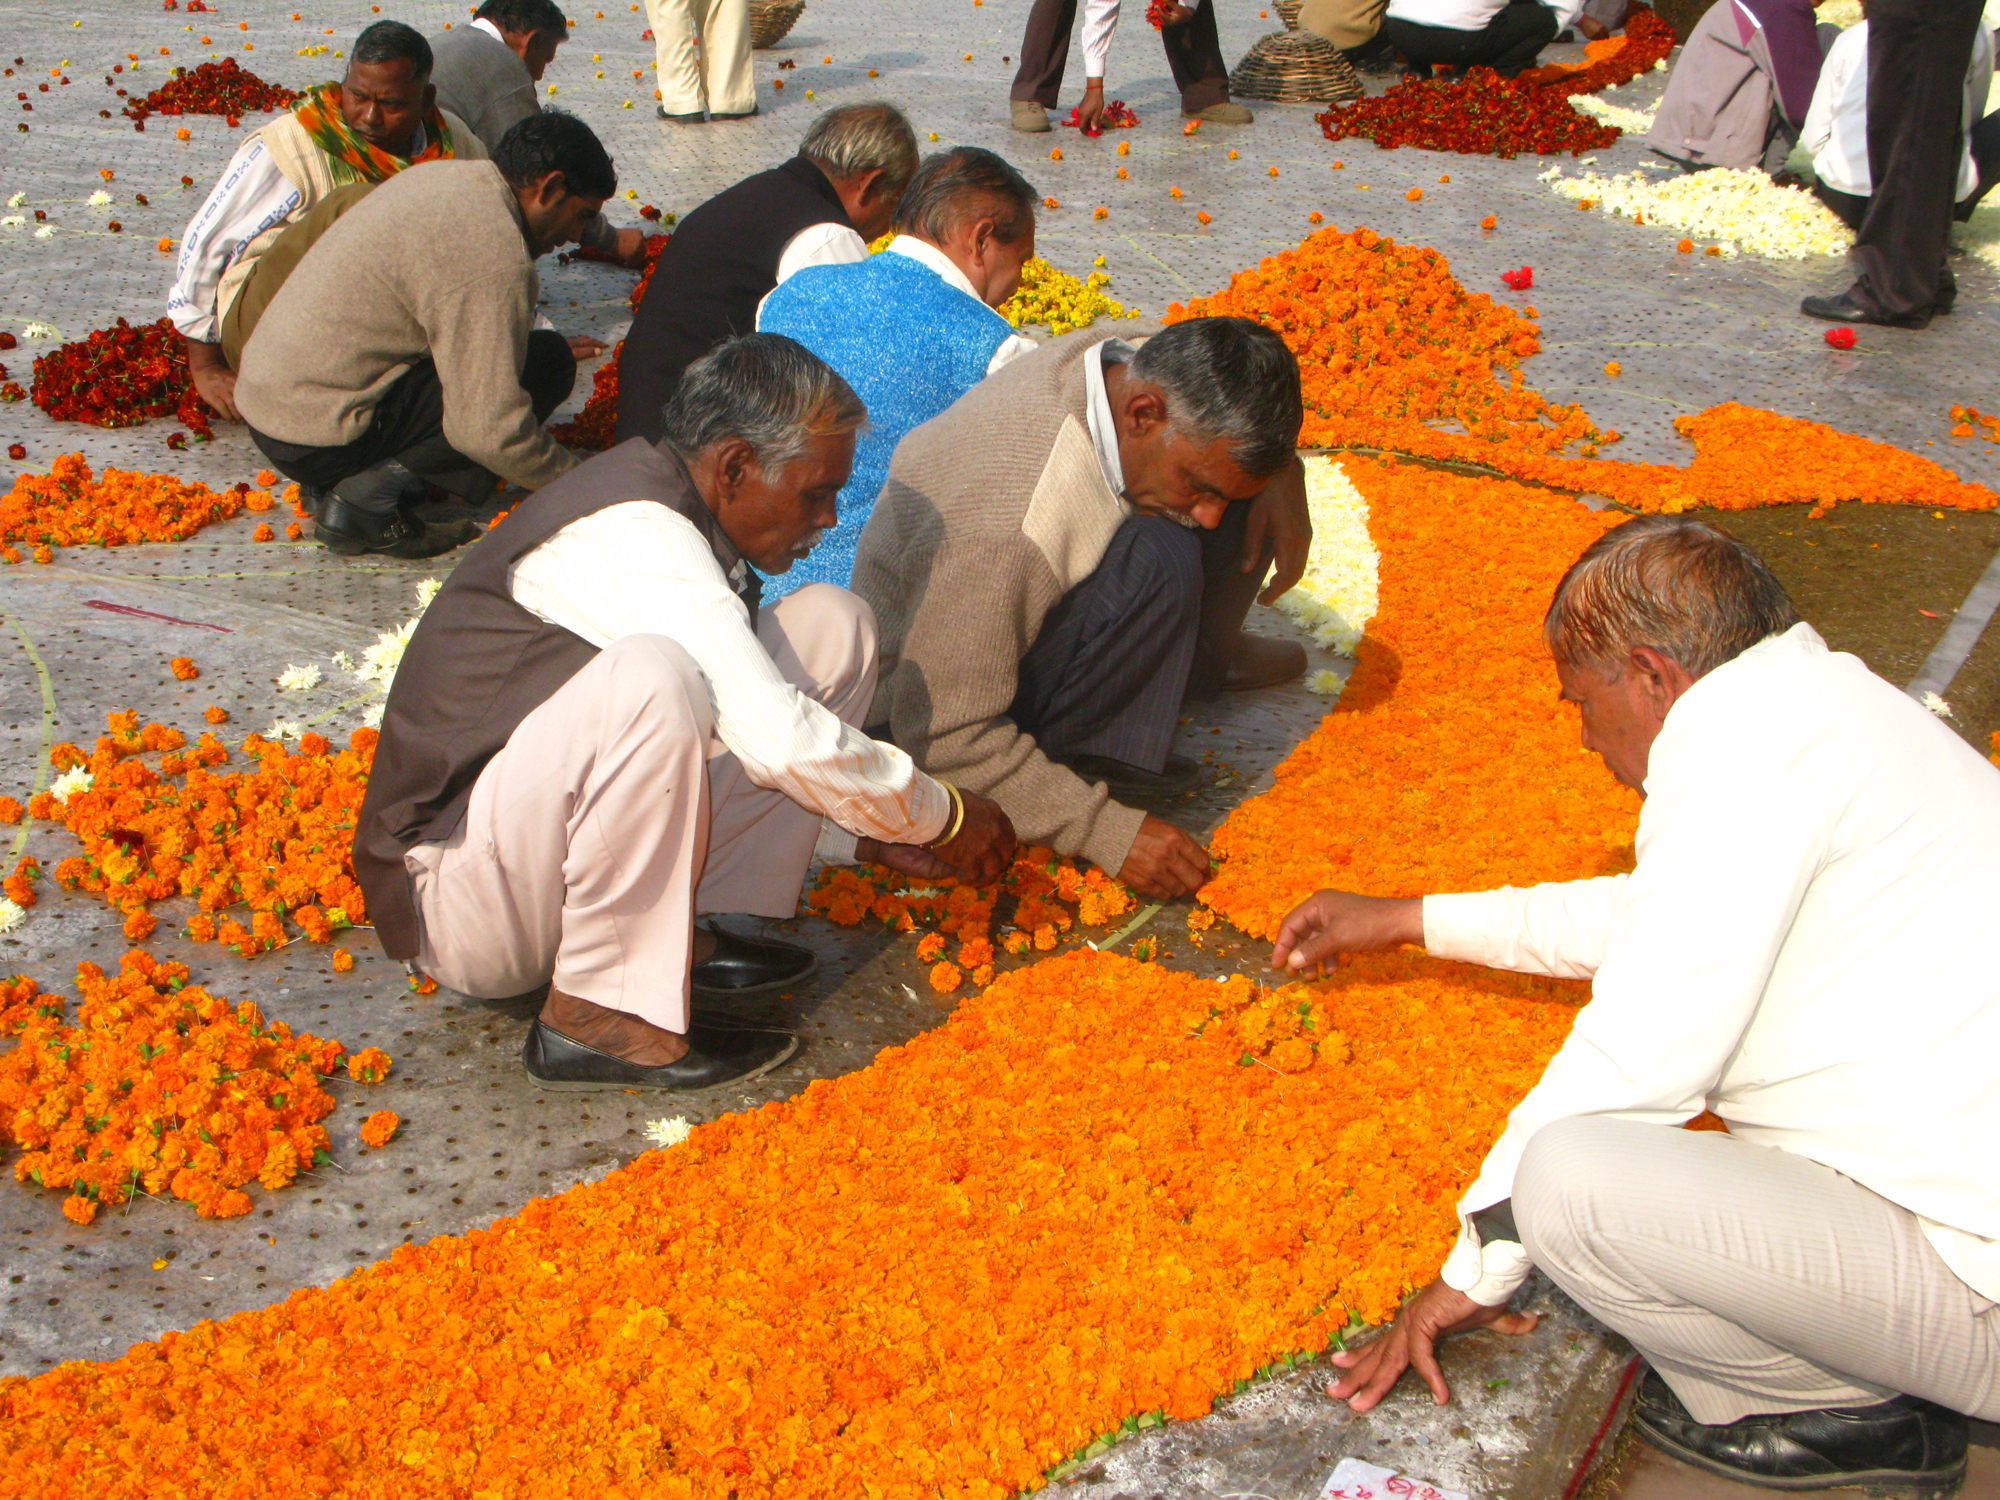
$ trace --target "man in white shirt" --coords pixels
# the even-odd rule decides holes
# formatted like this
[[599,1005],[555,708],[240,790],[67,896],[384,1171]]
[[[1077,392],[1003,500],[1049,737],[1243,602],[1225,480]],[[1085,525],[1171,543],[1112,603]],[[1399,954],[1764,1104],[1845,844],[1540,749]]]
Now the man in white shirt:
[[[1211,0],[1196,0],[1195,5],[1170,4],[1160,34],[1185,119],[1226,124],[1248,124],[1255,118],[1251,110],[1228,99],[1227,68],[1220,49]],[[1021,60],[1011,92],[1011,127],[1028,134],[1050,130],[1046,111],[1058,105],[1078,0],[1034,0],[1021,45]],[[1086,65],[1086,87],[1078,108],[1078,124],[1086,130],[1096,128],[1103,117],[1105,63],[1120,14],[1120,0],[1085,0],[1083,35]]]
[[355,842],[355,869],[383,948],[462,993],[496,998],[549,987],[522,1054],[531,1077],[552,1088],[699,1088],[750,1075],[782,1062],[798,1044],[790,1033],[692,1014],[691,997],[740,996],[797,985],[817,966],[807,950],[695,927],[697,912],[792,917],[809,861],[878,860],[924,879],[996,880],[1013,855],[1013,829],[993,803],[922,774],[903,752],[857,729],[875,691],[877,627],[856,596],[822,584],[761,611],[759,573],[783,573],[830,523],[865,409],[836,373],[793,341],[759,333],[727,343],[688,369],[664,415],[664,443],[629,442],[598,456],[523,502],[456,567],[413,635],[390,696]]
[[[1692,518],[1644,517],[1615,528],[1588,549],[1559,584],[1545,627],[1565,699],[1579,705],[1584,745],[1645,798],[1630,875],[1403,901],[1321,891],[1282,923],[1272,962],[1299,974],[1325,969],[1340,953],[1420,942],[1436,957],[1594,981],[1593,996],[1537,1086],[1520,1102],[1460,1204],[1461,1234],[1436,1282],[1417,1293],[1382,1337],[1335,1360],[1345,1369],[1330,1393],[1365,1411],[1414,1363],[1440,1403],[1449,1398],[1432,1346],[1441,1335],[1482,1326],[1526,1333],[1534,1319],[1507,1312],[1507,1300],[1537,1266],[1650,1360],[1633,1418],[1651,1441],[1696,1466],[1772,1488],[1899,1482],[1948,1496],[1965,1470],[1966,1415],[2000,1418],[2000,862],[2000,774],[1936,718],[1799,622],[1781,586],[1750,550]],[[1680,1129],[1706,1107],[1730,1133]]]
[[796,156],[776,168],[746,178],[696,208],[683,219],[659,259],[618,356],[619,402],[617,437],[659,439],[661,411],[684,367],[726,339],[755,330],[757,307],[772,288],[804,266],[863,260],[869,242],[888,230],[895,208],[919,163],[914,133],[902,113],[889,103],[865,102],[827,110],[808,128]]
[[871,413],[867,432],[857,442],[854,469],[839,501],[839,520],[806,561],[775,585],[781,593],[818,580],[848,586],[858,540],[902,436],[944,411],[982,379],[1038,347],[994,311],[1018,290],[1026,262],[1034,253],[1036,193],[1019,172],[997,155],[975,146],[934,154],[918,169],[898,208],[896,237],[884,253],[860,262],[808,267],[780,283],[760,306],[758,327],[796,339],[839,371],[861,397]]
[[1472,66],[1488,66],[1509,79],[1534,65],[1541,49],[1578,18],[1584,0],[1389,0],[1381,32],[1409,62],[1411,72],[1427,78],[1437,66],[1461,74]]
[[[1842,32],[1827,52],[1803,127],[1801,142],[1812,155],[1816,193],[1850,228],[1858,230],[1866,214],[1872,191],[1868,141],[1868,23],[1865,19]],[[2000,174],[2000,114],[1982,119],[1993,76],[1993,35],[1982,24],[1975,32],[1971,64],[1965,78],[1958,167],[1954,193],[1957,219],[1964,221]]]
[[204,401],[226,420],[240,420],[234,401],[235,373],[223,355],[223,322],[263,251],[316,204],[350,183],[375,182],[414,163],[437,159],[486,159],[488,152],[467,124],[438,109],[430,82],[433,54],[421,34],[400,22],[380,21],[365,29],[353,42],[343,82],[305,95],[294,108],[250,134],[184,231],[166,311],[184,341],[193,383]]

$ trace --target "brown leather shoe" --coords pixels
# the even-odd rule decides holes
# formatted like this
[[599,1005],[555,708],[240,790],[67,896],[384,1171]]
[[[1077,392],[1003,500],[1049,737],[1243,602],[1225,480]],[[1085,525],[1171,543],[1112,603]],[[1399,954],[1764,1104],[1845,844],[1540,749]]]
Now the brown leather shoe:
[[1248,691],[1275,686],[1304,675],[1307,665],[1306,651],[1299,643],[1242,632],[1239,636],[1229,658],[1222,685],[1224,691]]
[[639,1067],[657,1067],[674,1063],[685,1055],[689,1045],[681,1035],[655,1026],[630,1013],[611,1009],[563,992],[551,984],[539,1017],[541,1023],[575,1042],[615,1056]]

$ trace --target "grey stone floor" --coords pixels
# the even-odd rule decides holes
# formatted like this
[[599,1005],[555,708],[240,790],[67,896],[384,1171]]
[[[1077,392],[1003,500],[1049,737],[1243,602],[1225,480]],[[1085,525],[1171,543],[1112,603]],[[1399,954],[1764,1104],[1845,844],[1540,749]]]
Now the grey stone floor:
[[[574,8],[578,25],[549,74],[556,98],[601,129],[640,202],[678,211],[787,154],[817,108],[866,96],[895,99],[925,135],[999,148],[1062,204],[1040,226],[1041,253],[1078,274],[1102,253],[1120,298],[1149,315],[1298,240],[1309,212],[1442,248],[1465,284],[1541,310],[1545,346],[1530,381],[1627,433],[1626,457],[1685,461],[1671,418],[1730,397],[1918,448],[1972,479],[2000,481],[1994,448],[1946,438],[1950,403],[1996,404],[1995,273],[1968,265],[1958,314],[1927,334],[1868,333],[1852,354],[1833,354],[1793,309],[1802,292],[1844,284],[1837,261],[1782,265],[1677,257],[1673,235],[1577,213],[1535,181],[1541,160],[1507,162],[1324,142],[1304,106],[1264,106],[1254,127],[1182,136],[1160,56],[1134,5],[1112,54],[1111,91],[1136,107],[1143,126],[1095,140],[1010,133],[1005,98],[1026,0],[814,0],[783,49],[758,55],[759,118],[688,131],[653,120],[643,17],[620,4]],[[826,960],[821,975],[775,1006],[809,1037],[801,1062],[752,1088],[685,1102],[543,1096],[527,1086],[513,1058],[530,1004],[415,997],[362,936],[352,974],[332,974],[325,950],[300,944],[253,962],[170,938],[155,943],[221,992],[399,1059],[384,1085],[340,1085],[333,1165],[228,1223],[199,1222],[183,1205],[142,1200],[79,1231],[27,1189],[0,1190],[0,1375],[29,1374],[325,1282],[407,1240],[478,1225],[631,1158],[656,1112],[708,1118],[855,1068],[944,1013],[923,994],[906,944],[798,922]],[[303,699],[275,690],[283,667],[358,649],[411,614],[413,585],[437,567],[330,559],[310,544],[253,544],[247,517],[176,546],[64,552],[54,566],[0,570],[0,789],[20,794],[41,783],[51,739],[88,739],[117,707],[189,727],[207,702],[230,707],[238,732],[292,717],[340,734],[359,720],[362,694],[336,672]],[[150,88],[176,63],[230,52],[266,78],[298,86],[337,72],[339,60],[297,48],[344,45],[376,12],[350,3],[294,20],[275,0],[228,0],[206,15],[87,0],[8,7],[7,85],[29,94],[28,131],[0,134],[0,199],[20,192],[26,226],[0,228],[0,329],[46,322],[73,339],[118,317],[158,317],[171,262],[154,244],[179,232],[241,134],[206,116],[130,129],[103,77],[130,52],[142,61],[118,86]],[[1316,1394],[1323,1366],[1244,1392],[1208,1420],[1145,1436],[1065,1476],[1076,1489],[1108,1496],[1308,1495],[1338,1453],[1394,1454],[1416,1473],[1490,1496],[1558,1495],[1615,1390],[1623,1351],[1551,1300],[1556,1332],[1522,1343],[1468,1340],[1448,1356],[1471,1401],[1440,1415],[1407,1390],[1375,1417],[1354,1420]],[[1219,763],[1215,783],[1175,813],[1193,827],[1213,824],[1315,723],[1324,701],[1275,691],[1195,715],[1187,742]],[[23,443],[31,468],[79,448],[93,461],[234,483],[262,466],[240,430],[219,425],[217,442],[172,455],[163,421],[116,433],[56,425],[26,403],[0,408],[0,444]],[[128,945],[96,903],[56,893],[0,943],[0,971],[31,973],[60,988],[77,958],[110,961]],[[563,329],[613,338],[625,327],[629,273],[547,264],[545,307]],[[365,1105],[398,1110],[405,1133],[389,1150],[363,1154],[352,1136]],[[1235,3],[1221,17],[1232,59],[1275,22]],[[434,32],[466,7],[415,0],[385,10]],[[63,855],[61,837],[38,827],[0,851]],[[1525,262],[1537,270],[1532,294],[1506,293],[1497,273]],[[1630,139],[1598,154],[1600,167],[1636,164],[1644,152]],[[203,666],[199,682],[174,682],[164,663],[186,653]],[[25,386],[36,340],[0,357]],[[1643,105],[1660,87],[1649,77],[1613,97]],[[1244,962],[1226,943],[1198,962]],[[35,237],[35,207],[57,230]]]

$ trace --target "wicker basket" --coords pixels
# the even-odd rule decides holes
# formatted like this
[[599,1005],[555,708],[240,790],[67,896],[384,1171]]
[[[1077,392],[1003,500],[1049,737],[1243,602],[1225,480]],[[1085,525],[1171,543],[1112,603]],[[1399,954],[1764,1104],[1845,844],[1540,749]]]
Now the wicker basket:
[[1296,32],[1299,28],[1299,19],[1303,0],[1272,0],[1273,5],[1287,30]]
[[1345,102],[1361,97],[1364,87],[1347,58],[1327,40],[1305,31],[1273,33],[1259,39],[1228,79],[1231,97],[1276,102]]
[[751,45],[755,50],[775,47],[790,31],[805,8],[804,0],[750,0]]

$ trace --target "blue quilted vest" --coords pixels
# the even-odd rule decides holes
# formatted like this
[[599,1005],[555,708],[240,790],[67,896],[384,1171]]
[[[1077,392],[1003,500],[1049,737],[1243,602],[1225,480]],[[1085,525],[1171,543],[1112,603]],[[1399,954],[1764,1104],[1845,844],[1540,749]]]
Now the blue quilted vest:
[[795,339],[839,371],[866,404],[870,423],[858,436],[852,473],[838,500],[839,521],[806,558],[767,583],[765,597],[773,600],[814,581],[849,585],[860,533],[885,482],[893,452],[905,434],[942,413],[984,377],[992,356],[1013,330],[997,313],[911,257],[884,251],[857,263],[807,267],[776,287],[762,307],[758,328]]

